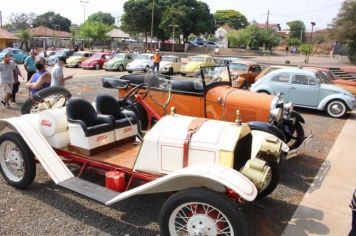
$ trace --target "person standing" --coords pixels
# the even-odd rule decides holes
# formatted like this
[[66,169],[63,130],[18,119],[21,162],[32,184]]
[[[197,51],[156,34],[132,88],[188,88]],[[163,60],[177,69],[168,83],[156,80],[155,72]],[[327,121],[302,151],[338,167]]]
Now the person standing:
[[51,78],[51,83],[50,87],[55,86],[65,87],[65,81],[73,78],[73,75],[72,75],[65,77],[64,76],[63,71],[63,67],[64,67],[66,62],[66,58],[64,57],[59,57],[57,62],[53,68],[51,74],[52,80]]
[[157,68],[157,72],[159,72],[159,68],[161,59],[161,55],[160,55],[158,50],[156,50],[153,60],[154,64],[153,65],[153,70],[154,72],[156,67]]
[[0,64],[0,67],[1,87],[4,93],[4,99],[0,101],[5,107],[10,108],[11,108],[9,102],[9,101],[11,97],[14,80],[13,76],[13,72],[16,68],[16,64],[10,59],[12,59],[10,54],[6,53],[3,60]]
[[355,236],[356,234],[356,188],[355,190],[352,197],[350,207],[352,211],[352,225],[351,230],[349,234],[349,236]]
[[31,90],[31,94],[33,95],[42,89],[50,87],[51,81],[51,76],[50,72],[46,69],[46,61],[43,57],[39,57],[35,59],[35,64],[37,71],[31,78],[29,82],[24,86],[30,90]]
[[14,103],[16,103],[16,94],[19,90],[20,83],[19,80],[19,75],[22,79],[23,77],[23,76],[20,70],[16,64],[15,65],[15,69],[13,71],[13,75],[14,81],[12,90],[11,101]]
[[27,72],[27,82],[29,81],[34,73],[36,73],[35,58],[37,54],[37,53],[33,48],[30,52],[30,56],[27,57],[24,62],[24,67]]

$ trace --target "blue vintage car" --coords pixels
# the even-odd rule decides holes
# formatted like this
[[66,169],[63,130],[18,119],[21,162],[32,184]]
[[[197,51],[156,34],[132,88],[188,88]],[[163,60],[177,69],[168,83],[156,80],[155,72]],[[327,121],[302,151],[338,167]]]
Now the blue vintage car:
[[5,54],[10,52],[10,53],[12,56],[13,60],[17,63],[23,63],[26,58],[28,55],[23,51],[20,49],[14,48],[10,48],[12,49],[4,48],[0,53],[0,61],[4,59]]
[[321,74],[317,72],[313,72],[294,68],[290,68],[286,69],[282,69],[276,70],[266,75],[252,85],[251,90],[257,92],[262,92],[274,95],[282,92],[285,102],[292,102],[297,106],[321,110],[325,110],[331,116],[337,118],[343,117],[346,113],[348,111],[352,110],[355,105],[355,97],[349,92],[332,84],[330,81]]
[[63,57],[67,58],[71,56],[73,53],[72,51],[68,50],[60,50],[62,51],[57,51],[54,55],[50,56],[47,61],[47,64],[52,66],[53,65],[57,62],[58,58]]

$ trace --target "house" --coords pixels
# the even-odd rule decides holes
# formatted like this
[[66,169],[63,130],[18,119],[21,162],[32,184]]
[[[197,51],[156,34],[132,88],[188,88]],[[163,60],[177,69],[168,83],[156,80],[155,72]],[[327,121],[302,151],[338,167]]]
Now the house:
[[43,26],[39,26],[39,27],[32,28],[30,29],[31,37],[29,41],[30,41],[30,47],[32,48],[36,47],[43,48],[53,47],[60,48],[70,47],[72,45],[71,38],[71,34],[68,32],[56,30]]
[[6,48],[11,46],[19,39],[11,33],[1,28],[0,29],[0,48]]
[[281,28],[280,24],[267,24],[269,25],[265,24],[256,24],[257,27],[262,29],[267,28],[273,29],[275,32],[281,31]]
[[229,25],[225,25],[223,26],[218,28],[215,32],[215,36],[223,47],[226,48],[228,47],[228,41],[227,37],[228,33],[234,30],[234,29],[228,26]]

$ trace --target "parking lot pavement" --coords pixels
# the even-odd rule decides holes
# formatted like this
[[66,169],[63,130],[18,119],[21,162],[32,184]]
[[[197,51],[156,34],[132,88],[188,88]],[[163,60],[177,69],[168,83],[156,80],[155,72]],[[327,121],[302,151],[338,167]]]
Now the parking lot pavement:
[[[21,191],[8,186],[0,177],[0,235],[17,235],[21,234],[38,235],[123,235],[127,234],[134,235],[156,235],[160,233],[157,221],[160,208],[166,198],[165,194],[139,196],[128,199],[111,208],[107,207],[57,186],[50,179],[42,167],[38,166],[35,182],[26,190]],[[312,131],[315,137],[306,147],[304,151],[297,157],[282,163],[280,184],[272,195],[253,204],[246,205],[242,208],[245,213],[251,235],[281,235],[311,185],[318,186],[314,179],[318,172],[345,123],[346,119],[332,119],[321,112],[317,112],[304,109],[299,109],[306,121],[305,130],[307,135]],[[114,89],[105,89],[101,87],[101,75],[82,74],[71,80],[65,86],[76,96],[80,96],[93,102],[97,93],[106,93],[114,95],[118,92]],[[0,117],[2,118],[20,115],[19,108],[9,109],[0,106]],[[19,107],[29,95],[22,85],[18,98]],[[97,73],[106,73],[117,76],[121,74],[101,71]],[[104,180],[99,176],[95,176],[99,182]]]
[[356,186],[356,171],[355,158],[356,148],[355,144],[356,124],[356,112],[353,112],[352,116],[347,120],[340,134],[336,140],[326,159],[322,165],[319,171],[293,216],[289,222],[287,227],[282,235],[348,235],[351,228],[351,210],[349,206],[352,194]]

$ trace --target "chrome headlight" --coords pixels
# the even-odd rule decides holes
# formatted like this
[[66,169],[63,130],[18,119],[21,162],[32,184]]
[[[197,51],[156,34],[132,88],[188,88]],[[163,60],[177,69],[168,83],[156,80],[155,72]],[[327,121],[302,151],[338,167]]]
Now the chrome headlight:
[[287,103],[285,104],[284,104],[283,108],[285,113],[288,115],[290,115],[292,112],[294,107],[293,103]]
[[282,112],[283,112],[281,108],[275,108],[271,110],[270,113],[270,121],[278,121],[276,122],[280,121],[281,117],[282,119]]

